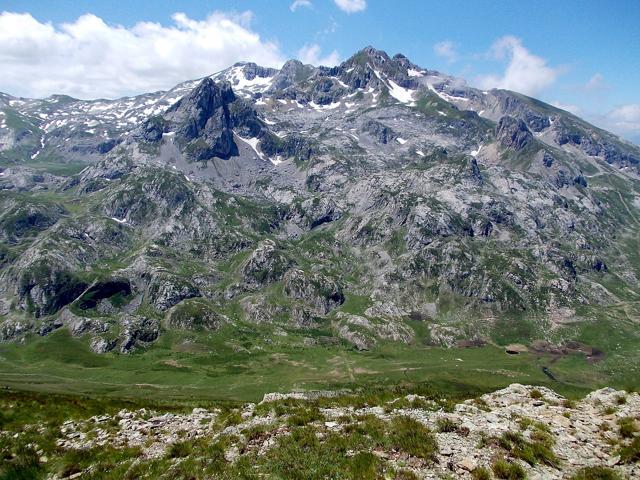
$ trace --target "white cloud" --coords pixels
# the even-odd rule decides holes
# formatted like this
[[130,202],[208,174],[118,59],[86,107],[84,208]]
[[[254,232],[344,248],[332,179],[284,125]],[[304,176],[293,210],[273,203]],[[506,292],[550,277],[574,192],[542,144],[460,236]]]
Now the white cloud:
[[293,12],[300,8],[312,8],[313,4],[310,0],[294,0],[292,4],[290,6],[290,10]]
[[492,47],[492,55],[498,59],[509,59],[503,75],[488,75],[482,76],[477,79],[480,86],[485,89],[498,88],[513,90],[530,95],[534,95],[554,83],[562,70],[548,66],[546,60],[531,53],[524,47],[520,39],[512,36],[506,36],[497,40]]
[[640,104],[626,104],[617,107],[608,113],[606,116],[607,121],[611,123],[611,128],[615,131],[620,133],[633,132],[640,133]]
[[552,105],[563,110],[565,110],[575,115],[579,115],[582,113],[582,109],[579,106],[571,104],[566,104],[559,101],[555,101],[551,102],[551,106]]
[[304,45],[298,52],[297,57],[299,60],[306,64],[311,64],[315,66],[323,65],[326,66],[332,66],[337,65],[340,61],[340,56],[336,50],[334,50],[329,54],[321,58],[321,48],[318,44]]
[[347,13],[354,13],[366,10],[367,5],[366,0],[334,0],[334,3],[342,10]]
[[584,86],[584,90],[587,92],[593,92],[605,90],[609,87],[608,86],[603,75],[599,73],[595,73]]
[[285,61],[277,44],[263,39],[251,29],[252,12],[232,14],[216,11],[203,20],[194,20],[181,13],[172,15],[173,24],[166,26],[149,22],[140,22],[131,27],[107,24],[100,18],[91,14],[82,15],[75,22],[58,25],[40,22],[28,14],[1,12],[0,18],[0,90],[15,95],[42,97],[55,93],[63,93],[82,98],[113,97],[169,88],[182,81],[201,77],[227,67],[239,60],[254,61],[265,66],[279,66]]
[[454,42],[447,40],[440,42],[436,43],[433,48],[435,53],[439,56],[445,58],[449,62],[453,62],[457,60],[458,54],[456,50],[456,46]]

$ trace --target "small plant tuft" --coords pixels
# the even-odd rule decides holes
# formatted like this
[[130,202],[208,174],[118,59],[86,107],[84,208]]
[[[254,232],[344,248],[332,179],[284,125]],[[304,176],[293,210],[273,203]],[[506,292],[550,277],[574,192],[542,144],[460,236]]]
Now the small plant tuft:
[[524,469],[518,464],[504,460],[500,459],[495,462],[492,466],[493,473],[498,479],[513,480],[522,480],[526,478],[526,473]]

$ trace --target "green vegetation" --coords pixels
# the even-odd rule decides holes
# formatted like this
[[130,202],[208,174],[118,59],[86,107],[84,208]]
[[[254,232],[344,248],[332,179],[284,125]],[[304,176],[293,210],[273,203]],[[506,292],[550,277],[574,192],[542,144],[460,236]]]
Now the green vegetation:
[[411,455],[428,460],[433,460],[438,450],[437,442],[435,437],[429,429],[415,420],[408,417],[397,417],[392,420],[389,442],[392,446],[408,453]]
[[543,463],[547,465],[556,467],[560,464],[552,449],[553,443],[550,435],[543,430],[536,429],[532,436],[532,441],[526,440],[522,434],[518,432],[505,432],[498,440],[498,444],[514,457],[523,460],[533,466],[539,463]]
[[640,462],[640,437],[636,436],[627,444],[620,447],[619,452],[620,458],[623,463],[635,463]]
[[516,480],[522,480],[526,478],[526,473],[522,466],[516,463],[506,461],[506,460],[498,459],[492,466],[492,470],[497,479]]
[[572,476],[571,476],[569,480],[621,480],[621,477],[613,470],[607,467],[598,466],[596,467],[585,467],[581,469]]
[[492,478],[491,472],[486,468],[484,467],[476,467],[471,473],[473,479],[476,480],[491,480]]

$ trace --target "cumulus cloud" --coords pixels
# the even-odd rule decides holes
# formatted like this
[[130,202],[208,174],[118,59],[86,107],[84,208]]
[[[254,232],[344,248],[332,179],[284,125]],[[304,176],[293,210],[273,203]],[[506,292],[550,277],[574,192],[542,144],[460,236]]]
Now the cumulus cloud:
[[587,81],[583,88],[587,92],[596,92],[608,89],[608,85],[605,80],[603,75],[599,73],[596,73]]
[[433,48],[435,53],[439,56],[445,58],[449,62],[453,62],[457,60],[458,55],[455,43],[451,41],[448,40],[436,43]]
[[315,66],[323,65],[324,66],[332,66],[337,65],[340,61],[340,56],[336,50],[334,50],[329,54],[325,56],[321,56],[321,48],[318,44],[304,45],[298,52],[297,57],[299,60],[306,64],[311,64]]
[[334,0],[334,3],[342,10],[347,13],[354,13],[366,10],[367,5],[366,0]]
[[579,115],[582,113],[582,109],[579,106],[571,104],[567,104],[559,101],[555,101],[551,102],[551,106],[552,105],[563,110],[565,110],[575,115]]
[[477,80],[480,86],[487,89],[494,88],[502,88],[516,91],[530,95],[534,95],[554,83],[562,71],[558,68],[550,67],[545,59],[535,55],[525,48],[520,39],[512,36],[505,36],[496,41],[492,46],[491,53],[494,58],[508,61],[504,72],[500,75],[490,75],[480,76]]
[[640,104],[625,104],[612,109],[606,116],[606,118],[616,132],[624,133],[629,132],[634,132],[640,135]]
[[313,4],[310,0],[294,0],[294,2],[290,5],[290,9],[293,13],[294,12],[300,8],[312,8]]
[[284,59],[277,44],[263,39],[251,28],[252,12],[235,14],[214,12],[203,20],[195,20],[182,13],[173,14],[171,26],[164,26],[158,23],[140,22],[131,27],[107,24],[100,18],[91,14],[82,15],[75,22],[58,25],[40,22],[28,14],[1,12],[0,18],[0,90],[16,95],[42,97],[58,92],[82,98],[115,97],[168,88],[184,80],[202,77],[225,68],[238,61],[254,61],[265,66],[280,66]]

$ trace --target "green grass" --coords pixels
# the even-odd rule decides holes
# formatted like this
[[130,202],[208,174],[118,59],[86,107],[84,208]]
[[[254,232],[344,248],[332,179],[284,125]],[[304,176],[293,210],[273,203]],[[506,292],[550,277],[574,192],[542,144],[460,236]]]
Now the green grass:
[[136,398],[191,399],[226,399],[256,401],[266,392],[305,389],[345,388],[354,390],[401,385],[428,385],[431,389],[471,397],[515,383],[546,385],[575,399],[593,388],[611,383],[597,368],[581,358],[567,357],[556,361],[553,366],[560,382],[551,382],[540,369],[548,361],[529,354],[509,356],[500,348],[490,346],[470,349],[451,349],[383,342],[372,352],[358,352],[347,346],[305,346],[303,332],[289,331],[286,337],[272,335],[268,329],[254,326],[236,327],[226,325],[216,333],[165,331],[151,348],[128,355],[114,353],[98,355],[89,350],[86,340],[73,338],[63,329],[45,337],[33,337],[24,345],[0,344],[0,384],[16,389]]
[[395,417],[391,423],[391,432],[389,440],[391,446],[396,449],[402,450],[410,455],[428,460],[433,461],[438,451],[438,447],[436,439],[432,432],[426,427],[412,418],[406,417]]
[[511,480],[522,480],[526,478],[526,473],[522,466],[518,464],[499,459],[492,465],[492,469],[494,474],[496,478],[500,479]]
[[606,467],[599,466],[595,467],[585,467],[576,472],[569,480],[621,480],[621,477],[613,470]]

